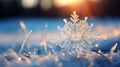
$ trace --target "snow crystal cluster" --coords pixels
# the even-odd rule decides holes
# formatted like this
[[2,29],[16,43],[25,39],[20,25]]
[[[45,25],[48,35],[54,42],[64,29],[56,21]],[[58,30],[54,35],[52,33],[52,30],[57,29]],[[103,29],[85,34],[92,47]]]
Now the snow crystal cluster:
[[[92,30],[93,24],[88,24],[87,22],[87,18],[86,16],[84,20],[81,20],[77,17],[79,17],[76,13],[75,11],[74,11],[70,18],[70,22],[65,19],[62,20],[65,22],[65,25],[62,29],[59,25],[58,28],[59,31],[60,29],[60,34],[55,39],[51,39],[52,41],[47,42],[46,39],[46,31],[48,26],[47,24],[45,25],[44,36],[42,43],[40,43],[39,47],[35,47],[34,49],[27,50],[25,47],[26,42],[29,38],[32,33],[32,30],[28,30],[26,26],[22,21],[20,24],[21,27],[24,31],[26,36],[21,45],[18,51],[19,52],[17,52],[12,49],[9,50],[0,54],[0,67],[37,67],[119,67],[120,65],[120,52],[114,53],[116,52],[114,52],[117,46],[117,43],[112,47],[109,53],[102,53],[101,50],[97,51],[92,51],[92,48],[95,47],[96,43],[96,42],[100,37],[100,35],[96,32]],[[22,49],[26,49],[26,51],[24,50]],[[97,44],[96,48],[98,46]]]

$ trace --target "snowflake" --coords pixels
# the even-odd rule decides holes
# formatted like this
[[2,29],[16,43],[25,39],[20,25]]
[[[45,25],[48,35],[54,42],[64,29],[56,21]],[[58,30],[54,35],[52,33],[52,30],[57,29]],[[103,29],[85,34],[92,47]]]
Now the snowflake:
[[86,53],[90,52],[92,47],[96,45],[93,45],[95,41],[97,41],[99,37],[99,34],[96,32],[92,30],[93,24],[90,24],[90,26],[87,22],[87,18],[86,16],[84,20],[81,20],[77,17],[79,17],[76,13],[76,11],[74,11],[70,18],[70,21],[67,21],[67,19],[63,19],[63,20],[65,23],[64,27],[62,29],[59,25],[58,28],[59,31],[60,29],[60,34],[59,38],[60,42],[58,45],[62,48],[66,50],[74,50],[80,52],[80,51]]

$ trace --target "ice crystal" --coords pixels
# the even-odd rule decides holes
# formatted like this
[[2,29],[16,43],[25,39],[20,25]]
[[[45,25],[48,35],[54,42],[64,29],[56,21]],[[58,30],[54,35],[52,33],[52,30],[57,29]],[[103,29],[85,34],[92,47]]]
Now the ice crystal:
[[115,43],[115,45],[111,48],[110,52],[113,53],[117,47],[117,43]]
[[[94,24],[88,24],[87,21],[87,17],[84,18],[84,20],[81,20],[77,17],[79,17],[76,13],[76,11],[74,11],[73,14],[71,14],[70,20],[72,21],[67,21],[67,19],[63,19],[63,20],[65,23],[64,27],[62,29],[59,25],[58,28],[59,31],[60,29],[60,34],[61,34],[59,39],[63,41],[59,41],[62,43],[58,45],[62,47],[61,48],[69,50],[73,49],[72,50],[80,51],[86,53],[86,52],[88,53],[90,52],[92,47],[96,45],[93,44],[95,44],[94,42],[99,38],[99,34],[96,32],[92,30],[92,28]],[[98,47],[98,44],[97,45]]]
[[44,31],[43,36],[44,36],[43,40],[40,44],[44,47],[44,51],[47,52],[47,50],[46,46],[47,48],[46,43],[46,37],[47,33],[46,35],[47,31],[48,25],[46,22]]
[[20,48],[19,53],[22,51],[27,40],[30,36],[32,32],[32,30],[28,31],[28,29],[27,29],[25,24],[23,24],[25,23],[21,21],[20,24],[21,27],[24,31],[26,35],[26,36],[22,43]]

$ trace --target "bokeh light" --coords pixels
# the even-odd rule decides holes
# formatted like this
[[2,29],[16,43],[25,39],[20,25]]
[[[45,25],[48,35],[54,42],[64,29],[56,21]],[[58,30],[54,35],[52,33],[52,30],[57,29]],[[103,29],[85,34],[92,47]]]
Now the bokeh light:
[[103,34],[102,37],[105,41],[106,40],[108,39],[108,36],[105,34]]
[[114,30],[113,33],[114,36],[116,37],[120,35],[120,31],[118,30]]
[[55,6],[60,7],[66,6],[69,5],[74,5],[79,2],[81,1],[85,1],[83,0],[54,0],[54,2]]
[[24,8],[32,8],[37,6],[39,1],[40,0],[21,0],[21,3]]
[[52,6],[52,0],[41,0],[40,3],[40,7],[44,10],[50,10]]
[[62,7],[70,5],[74,6],[75,5],[80,5],[85,2],[89,1],[92,2],[97,2],[101,0],[54,0],[54,5],[58,7]]

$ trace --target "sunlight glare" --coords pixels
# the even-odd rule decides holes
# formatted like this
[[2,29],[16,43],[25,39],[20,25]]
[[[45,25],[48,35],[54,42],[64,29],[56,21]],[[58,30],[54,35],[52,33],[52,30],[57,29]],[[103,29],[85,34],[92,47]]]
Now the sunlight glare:
[[79,2],[79,3],[85,0],[54,0],[54,2],[55,6],[60,7],[66,6],[69,5],[74,5]]

